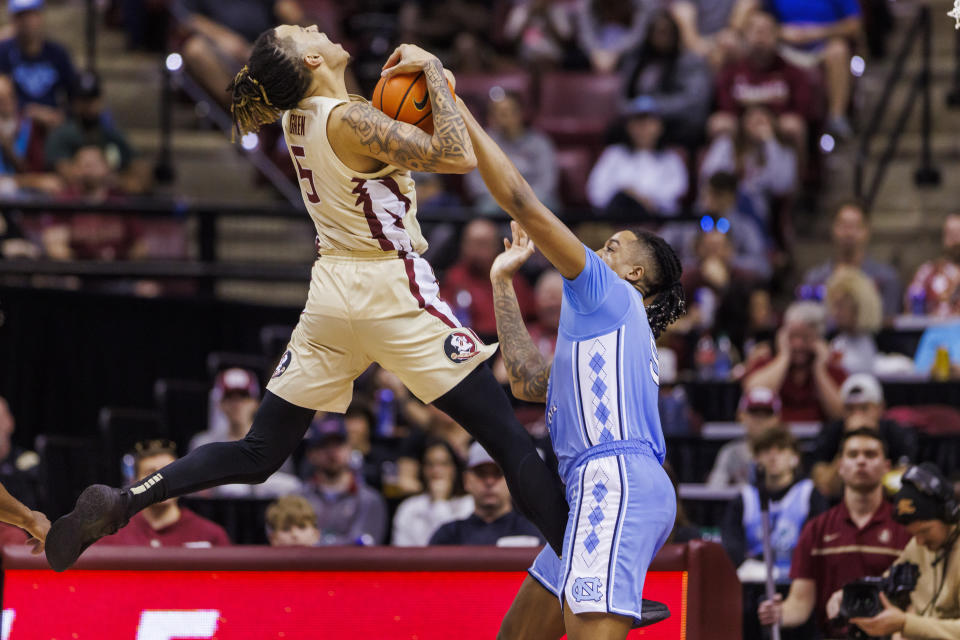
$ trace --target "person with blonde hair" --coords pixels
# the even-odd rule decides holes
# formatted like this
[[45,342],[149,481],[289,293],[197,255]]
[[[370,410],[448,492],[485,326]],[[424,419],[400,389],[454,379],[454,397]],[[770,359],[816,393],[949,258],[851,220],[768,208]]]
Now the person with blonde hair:
[[275,547],[286,546],[316,546],[320,538],[316,513],[308,500],[302,496],[288,495],[279,498],[270,504],[266,511],[266,521],[267,533],[270,545]]
[[876,286],[872,280],[858,268],[842,265],[837,267],[826,283],[826,304],[829,323],[836,332],[830,343],[831,350],[841,354],[841,364],[850,373],[868,373],[873,371],[877,350],[874,335],[881,327],[883,315],[882,302]]

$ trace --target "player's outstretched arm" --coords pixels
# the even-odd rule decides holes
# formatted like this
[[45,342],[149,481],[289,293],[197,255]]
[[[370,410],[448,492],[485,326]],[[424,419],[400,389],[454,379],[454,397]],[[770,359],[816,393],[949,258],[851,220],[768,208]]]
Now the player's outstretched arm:
[[4,487],[0,484],[0,521],[22,528],[30,535],[34,553],[42,552],[45,539],[51,525],[48,519],[43,513],[31,510],[11,495]]
[[442,65],[436,57],[414,45],[401,45],[386,62],[384,74],[389,75],[402,72],[423,71],[431,101],[434,132],[432,136],[412,125],[394,120],[370,105],[360,102],[351,102],[332,113],[333,134],[350,152],[375,158],[383,162],[410,170],[441,173],[466,173],[476,168],[476,158],[463,118],[449,89]]
[[585,264],[584,246],[568,227],[539,201],[532,189],[507,156],[481,127],[459,97],[457,103],[467,127],[477,158],[477,166],[490,192],[500,207],[519,223],[544,255],[565,278],[573,279],[581,273]]
[[513,241],[504,239],[505,251],[497,256],[492,266],[490,275],[493,287],[496,322],[501,351],[513,395],[519,399],[534,402],[545,402],[551,366],[535,346],[524,324],[513,284],[513,276],[534,251],[534,245],[528,236],[516,222],[511,222]]

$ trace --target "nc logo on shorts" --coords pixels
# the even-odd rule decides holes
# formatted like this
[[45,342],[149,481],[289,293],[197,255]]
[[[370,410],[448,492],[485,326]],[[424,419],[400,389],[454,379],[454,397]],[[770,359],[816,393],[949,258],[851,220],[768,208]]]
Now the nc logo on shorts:
[[454,331],[446,337],[444,344],[444,350],[447,357],[452,361],[456,363],[464,362],[470,359],[479,353],[479,342],[476,338],[465,331]]
[[292,357],[292,352],[288,349],[283,355],[271,378],[276,378],[280,376],[285,372],[289,365],[291,361]]
[[603,599],[602,583],[600,579],[595,577],[588,577],[586,578],[576,578],[572,588],[573,597],[578,602],[590,601],[599,602]]

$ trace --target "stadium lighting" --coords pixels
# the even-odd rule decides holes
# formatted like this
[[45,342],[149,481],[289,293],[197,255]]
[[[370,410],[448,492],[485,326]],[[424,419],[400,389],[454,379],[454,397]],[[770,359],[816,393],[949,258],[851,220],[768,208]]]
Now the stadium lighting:
[[182,56],[178,53],[171,53],[166,57],[165,61],[165,65],[168,71],[173,72],[179,71],[183,65],[183,61]]
[[257,134],[252,132],[244,135],[241,139],[241,145],[244,149],[248,151],[252,151],[256,149],[259,143],[259,139]]
[[850,68],[852,75],[856,77],[860,77],[864,74],[865,70],[865,61],[860,55],[856,55],[851,58],[850,64]]
[[826,133],[821,136],[819,144],[820,144],[820,149],[825,153],[831,153],[834,149],[836,145],[835,139],[829,134]]

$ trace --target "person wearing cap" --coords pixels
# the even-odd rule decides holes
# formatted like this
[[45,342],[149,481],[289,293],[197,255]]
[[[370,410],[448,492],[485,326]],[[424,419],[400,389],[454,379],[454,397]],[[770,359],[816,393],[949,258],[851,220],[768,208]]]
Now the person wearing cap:
[[791,586],[786,600],[779,595],[760,604],[757,614],[761,624],[769,625],[777,621],[787,629],[801,626],[815,613],[817,626],[824,638],[847,638],[845,630],[828,617],[827,604],[832,594],[846,584],[866,576],[878,576],[887,570],[909,541],[909,534],[894,518],[893,506],[884,498],[883,478],[890,469],[885,443],[873,429],[859,429],[845,434],[841,449],[839,472],[845,486],[842,502],[806,523],[794,548],[790,570]]
[[386,504],[382,496],[364,483],[362,477],[351,468],[352,451],[343,419],[335,414],[314,421],[308,430],[306,457],[314,472],[302,489],[302,494],[310,503],[316,513],[321,545],[376,545],[385,543],[388,522]]
[[501,470],[492,458],[480,444],[475,442],[470,447],[467,465],[463,478],[467,493],[473,497],[475,511],[469,517],[444,524],[430,538],[429,545],[486,545],[509,546],[538,546],[544,543],[542,535],[527,519],[513,509],[510,493]]
[[48,166],[69,182],[73,177],[72,160],[80,148],[88,146],[98,146],[103,152],[111,171],[118,175],[120,185],[124,193],[142,193],[149,185],[149,168],[145,162],[137,161],[133,150],[123,133],[117,128],[105,111],[100,79],[97,73],[83,70],[78,76],[71,114],[64,123],[52,131],[47,137],[44,150]]
[[50,130],[63,123],[76,83],[76,73],[67,49],[46,38],[43,12],[45,0],[8,0],[7,7],[14,29],[14,37],[0,42],[0,74],[10,75],[14,81],[19,102],[26,115]]
[[737,420],[745,428],[745,437],[725,444],[720,450],[707,480],[707,485],[712,488],[743,485],[752,481],[755,451],[753,445],[769,431],[781,425],[781,402],[776,392],[764,387],[757,387],[743,393],[738,404]]
[[[891,604],[886,598],[882,597],[883,611],[870,618],[854,618],[850,621],[873,638],[897,633],[905,640],[960,640],[960,554],[957,503],[950,484],[933,463],[924,463],[908,469],[901,479],[901,487],[893,499],[894,517],[913,537],[893,564],[914,563],[920,569],[916,585],[910,594],[910,605],[906,612]],[[828,605],[828,612],[836,617],[843,591],[837,591]]]
[[918,437],[915,429],[907,428],[894,421],[882,417],[885,409],[882,386],[872,374],[860,373],[846,379],[840,389],[840,394],[843,400],[843,419],[828,422],[819,432],[811,458],[812,462],[811,476],[820,492],[829,497],[839,497],[841,489],[836,460],[843,434],[861,428],[869,428],[877,431],[881,438],[887,443],[891,460],[894,465],[902,465],[916,459],[918,451]]
[[[260,391],[258,378],[252,371],[238,367],[222,370],[215,379],[213,395],[226,422],[226,429],[209,429],[197,434],[190,440],[189,451],[211,443],[237,441],[241,440],[247,435],[259,404]],[[273,497],[299,491],[302,485],[296,476],[292,461],[288,458],[277,472],[273,473],[267,480],[258,485],[234,484],[223,485],[207,490],[208,495],[220,497]]]
[[804,301],[791,304],[786,310],[781,328],[776,333],[776,356],[758,358],[751,363],[743,381],[744,391],[757,387],[766,387],[777,391],[782,401],[782,416],[785,421],[818,421],[840,417],[844,409],[839,389],[846,377],[846,372],[835,361],[825,340],[825,310],[821,304]]
[[[129,522],[115,533],[98,540],[98,545],[163,547],[178,546],[197,548],[231,545],[230,539],[223,527],[179,505],[177,498],[171,498],[150,506],[132,517]],[[156,475],[158,471],[176,459],[176,448],[173,442],[165,440],[151,440],[137,443],[134,455],[134,480],[139,481]]]
[[679,201],[688,191],[688,173],[683,160],[675,151],[662,149],[663,124],[655,98],[645,96],[631,102],[625,111],[626,141],[606,148],[590,172],[586,187],[588,200],[593,207],[613,213],[676,215],[679,210]]
[[212,394],[212,400],[218,408],[225,423],[225,428],[213,423],[208,430],[197,434],[191,439],[189,449],[193,450],[200,446],[213,442],[221,442],[241,439],[245,436],[252,423],[254,414],[257,409],[260,395],[259,382],[254,372],[243,368],[233,367],[219,372],[215,379]]

